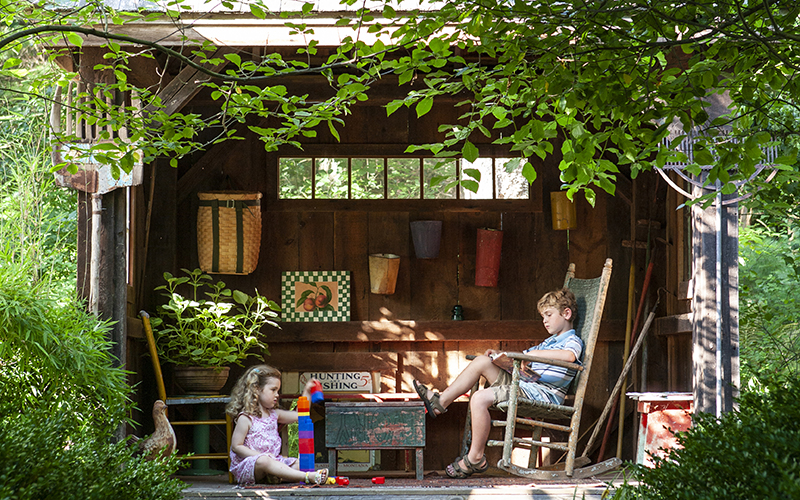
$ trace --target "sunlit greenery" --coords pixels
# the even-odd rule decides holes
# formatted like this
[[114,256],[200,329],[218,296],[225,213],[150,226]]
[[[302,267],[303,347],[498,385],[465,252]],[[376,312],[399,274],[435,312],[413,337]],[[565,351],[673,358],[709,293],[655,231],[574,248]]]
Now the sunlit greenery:
[[800,288],[800,243],[798,239],[800,227],[796,223],[777,228],[770,228],[758,223],[740,232],[740,350],[742,357],[742,382],[745,387],[755,379],[770,375],[779,374],[790,377],[800,377],[800,303],[797,292]]
[[[277,12],[269,2],[250,0],[236,6],[256,20],[275,17],[303,39],[305,47],[258,56],[230,52],[208,62],[228,65],[217,72],[202,68],[192,59],[197,55],[211,56],[216,48],[210,42],[195,43],[196,52],[180,54],[170,46],[122,34],[130,23],[167,22],[177,25],[175,36],[191,32],[193,18],[180,17],[189,0],[176,0],[159,13],[118,12],[101,0],[50,3],[25,1],[3,3],[0,48],[6,54],[0,78],[30,81],[30,94],[52,99],[54,83],[65,91],[78,74],[64,71],[41,78],[29,71],[15,49],[20,41],[35,40],[49,47],[80,46],[90,34],[102,41],[108,57],[92,68],[114,76],[109,83],[96,83],[94,94],[85,92],[71,106],[86,120],[99,127],[101,140],[92,147],[95,158],[116,168],[130,169],[141,150],[146,162],[158,156],[168,157],[174,166],[182,157],[220,141],[243,137],[245,128],[256,134],[270,152],[287,145],[301,147],[304,138],[317,138],[320,128],[337,140],[354,105],[373,98],[373,87],[379,80],[399,83],[398,97],[384,104],[388,115],[405,106],[419,118],[435,110],[434,104],[444,96],[461,112],[456,123],[438,123],[441,142],[409,145],[407,152],[476,161],[481,134],[520,159],[522,175],[531,183],[538,177],[530,158],[553,158],[570,196],[581,192],[593,204],[598,189],[614,194],[618,174],[634,176],[670,161],[685,161],[693,174],[705,166],[711,182],[718,180],[728,194],[764,161],[764,147],[777,140],[782,154],[773,162],[785,171],[781,177],[797,179],[795,145],[788,137],[794,130],[784,117],[798,112],[800,52],[798,48],[800,5],[790,2],[752,2],[745,0],[700,0],[690,3],[667,0],[634,0],[621,4],[599,0],[582,1],[494,2],[455,0],[442,3],[382,4],[356,10],[345,0],[335,29],[344,36],[341,45],[323,55],[316,32],[305,21],[320,16],[320,3],[281,4]],[[166,110],[156,87],[136,86],[130,58],[157,56],[195,67],[210,77],[202,81],[219,111],[207,116]],[[291,87],[274,82],[277,77],[320,74],[332,90],[328,98],[294,94]],[[679,134],[694,133],[697,137],[691,159],[676,149],[677,142],[664,144],[670,129]],[[707,101],[721,94],[731,100],[721,116],[712,114]],[[407,199],[413,195],[387,185],[391,198]],[[131,103],[134,95],[150,110],[147,115]],[[62,129],[58,136],[67,143],[78,140]],[[60,49],[49,52],[48,57],[67,54]],[[340,189],[325,196],[341,197]],[[129,140],[116,138],[125,130]]]

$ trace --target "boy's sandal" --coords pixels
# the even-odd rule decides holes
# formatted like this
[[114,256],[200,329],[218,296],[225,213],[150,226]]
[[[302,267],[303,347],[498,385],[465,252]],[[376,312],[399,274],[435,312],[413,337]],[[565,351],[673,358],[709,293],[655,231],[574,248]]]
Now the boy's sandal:
[[305,484],[309,484],[313,483],[319,485],[323,485],[327,483],[329,472],[330,471],[326,468],[320,469],[315,472],[315,477],[313,481],[309,479],[309,472],[305,472]]
[[436,418],[437,415],[434,410],[438,410],[439,414],[446,413],[447,409],[442,406],[439,400],[440,396],[438,392],[433,392],[433,395],[429,399],[427,396],[428,389],[425,385],[421,384],[415,379],[413,381],[413,385],[420,398],[423,402],[425,406],[427,414],[432,418]]
[[[446,467],[445,472],[450,478],[463,479],[470,477],[473,473],[482,473],[487,471],[489,467],[488,460],[484,454],[481,460],[477,463],[471,463],[466,454],[462,457],[456,458],[454,462]],[[463,459],[466,469],[461,467],[460,463]]]

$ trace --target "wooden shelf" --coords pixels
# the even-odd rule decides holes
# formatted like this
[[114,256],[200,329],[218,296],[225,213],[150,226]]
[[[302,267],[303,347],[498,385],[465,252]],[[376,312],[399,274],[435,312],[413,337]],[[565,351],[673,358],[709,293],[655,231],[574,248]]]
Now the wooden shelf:
[[692,323],[692,313],[680,314],[656,318],[654,323],[655,329],[656,336],[665,336],[692,333],[693,324]]
[[[280,323],[282,329],[268,331],[267,338],[269,343],[302,342],[415,342],[425,341],[440,342],[446,341],[505,340],[523,340],[540,341],[549,336],[540,320],[466,321],[439,321],[385,320],[381,321],[320,322],[288,322]],[[599,341],[624,341],[625,325],[623,320],[611,320],[601,322]]]

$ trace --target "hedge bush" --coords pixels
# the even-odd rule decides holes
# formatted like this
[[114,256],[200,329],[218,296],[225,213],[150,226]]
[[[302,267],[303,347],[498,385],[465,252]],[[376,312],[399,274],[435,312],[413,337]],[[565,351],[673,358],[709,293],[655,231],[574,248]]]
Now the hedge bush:
[[131,405],[127,374],[110,354],[109,325],[88,314],[80,302],[54,298],[46,282],[33,282],[29,268],[0,258],[0,500],[37,500],[178,499],[185,484],[169,476],[179,468],[177,458],[147,462],[122,442],[115,442],[116,431],[125,423]]
[[729,412],[718,419],[709,414],[700,413],[693,415],[692,427],[688,431],[677,434],[679,447],[674,449],[663,459],[655,458],[655,469],[635,465],[633,479],[640,482],[639,486],[626,485],[615,492],[614,499],[691,500],[732,499],[749,500],[800,498],[800,397],[800,382],[797,378],[768,380],[759,388],[753,388],[741,396],[738,411]]

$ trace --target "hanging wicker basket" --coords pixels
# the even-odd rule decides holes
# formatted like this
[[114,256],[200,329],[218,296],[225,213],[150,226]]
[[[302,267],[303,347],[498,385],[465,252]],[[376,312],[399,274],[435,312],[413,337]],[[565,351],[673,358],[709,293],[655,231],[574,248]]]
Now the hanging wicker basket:
[[261,214],[260,203],[261,193],[240,191],[198,192],[200,199],[197,218],[197,230],[199,266],[204,272],[226,274],[250,274],[257,266],[261,240]]

